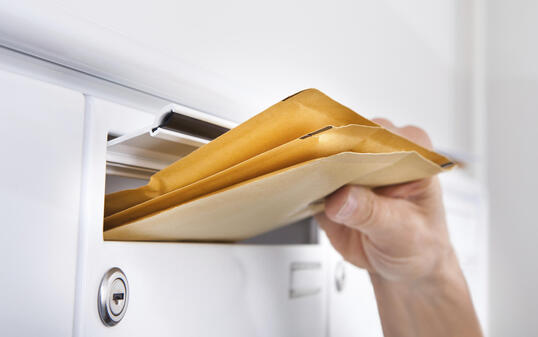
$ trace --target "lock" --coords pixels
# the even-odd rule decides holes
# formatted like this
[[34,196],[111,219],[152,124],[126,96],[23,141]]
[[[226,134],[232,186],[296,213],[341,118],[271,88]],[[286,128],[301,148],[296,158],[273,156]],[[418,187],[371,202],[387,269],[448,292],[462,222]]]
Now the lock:
[[121,269],[114,267],[107,271],[102,278],[98,295],[98,309],[99,315],[103,323],[107,326],[113,326],[120,322],[126,313],[129,297],[129,287],[127,279],[125,275]]

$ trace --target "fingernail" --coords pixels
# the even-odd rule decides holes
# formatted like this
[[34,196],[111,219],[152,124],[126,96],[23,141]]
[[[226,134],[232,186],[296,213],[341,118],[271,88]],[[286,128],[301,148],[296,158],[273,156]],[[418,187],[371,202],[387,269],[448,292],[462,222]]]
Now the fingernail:
[[344,221],[348,219],[354,212],[357,206],[357,200],[353,194],[352,193],[348,193],[345,203],[344,203],[335,216],[336,220],[339,221]]

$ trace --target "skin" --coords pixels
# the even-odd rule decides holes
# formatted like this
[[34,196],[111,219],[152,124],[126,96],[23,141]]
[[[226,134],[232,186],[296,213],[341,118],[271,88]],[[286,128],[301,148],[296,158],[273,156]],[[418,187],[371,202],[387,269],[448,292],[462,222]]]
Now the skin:
[[[466,282],[449,239],[439,180],[435,177],[404,184],[374,189],[353,185],[343,187],[327,198],[325,212],[315,217],[335,249],[349,262],[368,271],[374,288],[384,334],[388,337],[482,336]],[[398,128],[389,121],[377,118],[377,123],[428,148],[432,147],[431,141],[425,132],[417,127],[409,126]]]

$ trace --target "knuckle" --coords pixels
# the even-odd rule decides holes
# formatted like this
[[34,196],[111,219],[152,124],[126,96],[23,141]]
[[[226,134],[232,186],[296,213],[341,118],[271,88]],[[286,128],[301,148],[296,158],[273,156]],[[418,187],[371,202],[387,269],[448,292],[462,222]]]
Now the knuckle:
[[371,120],[385,127],[390,126],[394,126],[394,124],[389,120],[385,118],[375,118]]
[[372,121],[387,129],[388,129],[394,132],[398,129],[397,128],[390,120],[383,118],[374,118]]
[[406,125],[400,129],[410,134],[415,134],[416,136],[427,137],[428,137],[427,133],[421,128],[417,126],[413,125]]
[[401,128],[400,127],[400,132],[402,135],[407,137],[422,145],[427,147],[431,147],[431,140],[429,136],[425,130],[419,127],[412,125],[408,125]]

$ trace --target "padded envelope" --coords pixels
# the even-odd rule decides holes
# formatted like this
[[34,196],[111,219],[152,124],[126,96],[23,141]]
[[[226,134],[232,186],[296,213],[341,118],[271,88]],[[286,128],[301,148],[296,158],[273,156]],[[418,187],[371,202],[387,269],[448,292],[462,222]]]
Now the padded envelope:
[[[314,89],[308,89],[288,99],[299,101],[300,118],[308,115],[318,102],[317,120],[302,123],[292,105],[279,103],[156,174],[145,187],[107,195],[104,228],[105,240],[184,241],[234,241],[248,238],[315,214],[323,209],[323,198],[345,184],[354,183],[369,186],[379,186],[405,182],[432,176],[453,165],[447,158],[419,146],[365,119]],[[274,125],[286,120],[286,115],[291,115],[289,129],[273,137]],[[215,164],[210,161],[219,159],[219,149],[222,161]],[[331,113],[339,117],[331,120]],[[311,129],[326,124],[319,130]],[[246,137],[251,143],[244,143]],[[234,142],[234,138],[244,141]],[[303,108],[310,103],[309,109]]]

